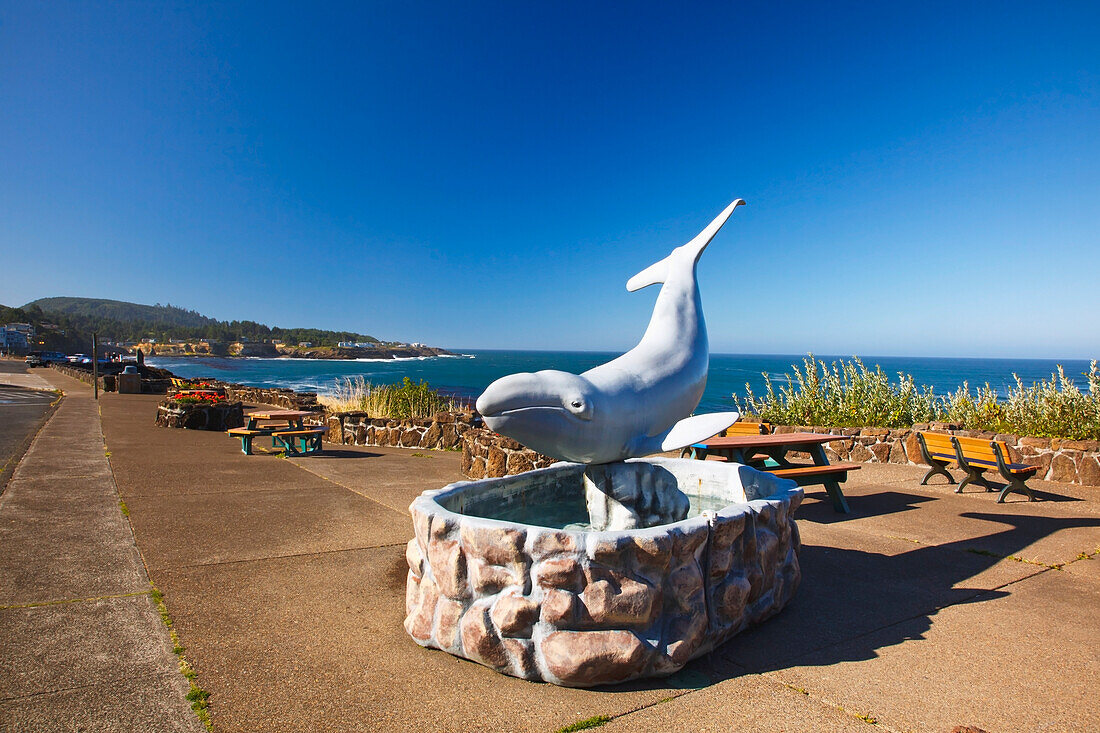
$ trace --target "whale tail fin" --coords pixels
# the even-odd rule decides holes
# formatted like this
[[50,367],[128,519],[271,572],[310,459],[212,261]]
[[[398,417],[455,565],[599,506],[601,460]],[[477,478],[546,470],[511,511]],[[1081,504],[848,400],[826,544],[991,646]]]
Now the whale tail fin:
[[654,453],[678,450],[716,435],[735,423],[741,416],[736,412],[719,412],[694,416],[678,421],[668,430],[655,436],[643,438],[637,445],[632,446],[631,455],[638,456],[650,455]]
[[688,243],[674,249],[670,255],[646,268],[628,280],[627,291],[633,292],[651,285],[665,282],[668,275],[669,268],[674,259],[689,258],[693,265],[699,258],[707,246],[738,206],[746,203],[741,199],[736,199],[721,212],[707,227]]

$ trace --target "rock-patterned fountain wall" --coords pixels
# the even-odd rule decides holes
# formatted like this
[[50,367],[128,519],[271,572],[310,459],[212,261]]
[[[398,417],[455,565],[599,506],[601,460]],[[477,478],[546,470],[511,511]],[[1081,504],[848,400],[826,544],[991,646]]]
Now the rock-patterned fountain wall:
[[[654,527],[603,531],[547,527],[475,516],[488,506],[506,514],[530,502],[547,507],[576,503],[586,466],[564,463],[512,477],[457,484],[420,496],[411,506],[416,537],[407,544],[408,575],[405,628],[417,643],[482,663],[505,674],[569,686],[586,687],[675,672],[694,657],[703,654],[746,627],[778,612],[792,597],[800,581],[798,532],[792,516],[803,495],[795,484],[748,468],[671,459],[611,465],[636,469],[640,465],[673,472],[680,487],[694,488],[708,496],[740,495],[723,508]],[[651,493],[645,501],[626,502],[633,508],[653,501],[651,480],[642,478],[635,491]]]

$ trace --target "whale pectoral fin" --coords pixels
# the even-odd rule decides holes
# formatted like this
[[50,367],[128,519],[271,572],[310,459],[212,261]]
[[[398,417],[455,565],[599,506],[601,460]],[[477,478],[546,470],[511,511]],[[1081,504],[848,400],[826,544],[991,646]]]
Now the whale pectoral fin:
[[642,436],[634,440],[628,448],[629,456],[639,457],[655,453],[678,450],[716,435],[736,422],[740,417],[738,412],[724,412],[722,413],[711,413],[687,418],[676,423],[668,430],[655,436]]
[[660,451],[671,451],[680,449],[705,440],[714,436],[734,424],[740,417],[738,412],[724,412],[704,414],[687,418],[676,423],[661,439]]
[[646,268],[628,280],[626,288],[630,293],[651,285],[665,282],[668,272],[669,262],[667,257]]

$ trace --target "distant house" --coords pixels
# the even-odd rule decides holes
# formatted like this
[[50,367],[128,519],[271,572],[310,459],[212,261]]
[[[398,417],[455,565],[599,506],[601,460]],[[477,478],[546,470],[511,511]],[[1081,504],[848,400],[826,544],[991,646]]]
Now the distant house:
[[342,341],[338,343],[338,347],[345,348],[353,348],[358,346],[358,344],[354,342],[348,341]]
[[12,324],[0,328],[0,349],[7,353],[21,353],[30,350],[30,340],[24,332],[11,328]]
[[298,343],[298,347],[303,348],[311,348],[312,346],[312,342],[304,341]]
[[357,348],[369,348],[373,345],[368,342],[357,342],[353,345]]

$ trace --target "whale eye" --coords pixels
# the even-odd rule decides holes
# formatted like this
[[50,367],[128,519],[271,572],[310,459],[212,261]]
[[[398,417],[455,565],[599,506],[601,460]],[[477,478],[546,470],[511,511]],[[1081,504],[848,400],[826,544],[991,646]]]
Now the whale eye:
[[585,420],[590,419],[592,410],[589,404],[581,397],[574,397],[569,399],[566,405],[567,409],[575,416]]

